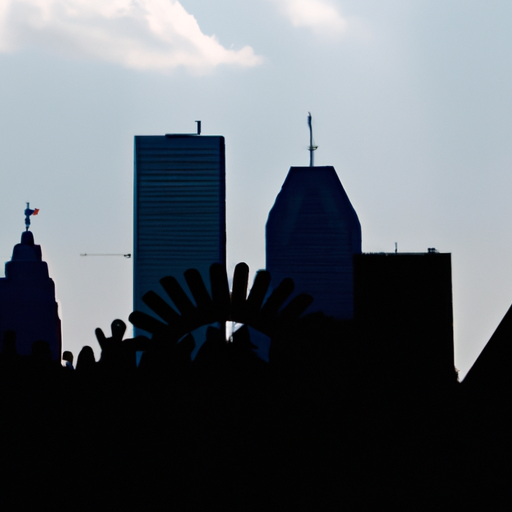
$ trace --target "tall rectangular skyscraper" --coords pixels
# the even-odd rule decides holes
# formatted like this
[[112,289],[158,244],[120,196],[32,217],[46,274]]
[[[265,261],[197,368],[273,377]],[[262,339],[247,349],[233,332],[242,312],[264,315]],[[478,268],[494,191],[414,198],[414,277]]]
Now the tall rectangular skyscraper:
[[134,309],[152,314],[142,301],[142,296],[151,289],[165,296],[159,282],[162,277],[172,275],[184,285],[183,272],[190,268],[196,268],[200,271],[207,286],[209,285],[209,268],[212,263],[226,264],[225,177],[225,137],[181,134],[170,134],[163,136],[135,136],[134,196]]

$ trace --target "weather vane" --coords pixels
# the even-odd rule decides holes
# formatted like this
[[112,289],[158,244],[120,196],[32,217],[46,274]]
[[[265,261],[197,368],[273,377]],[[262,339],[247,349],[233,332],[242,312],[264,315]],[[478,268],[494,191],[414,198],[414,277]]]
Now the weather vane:
[[310,167],[313,167],[314,165],[313,151],[314,151],[319,147],[314,145],[313,144],[313,139],[312,120],[312,116],[310,112],[308,112],[308,124],[310,132],[310,144],[308,149],[310,153]]
[[29,202],[26,203],[27,206],[24,212],[25,214],[25,219],[26,231],[28,231],[31,223],[30,218],[33,215],[37,215],[39,211],[39,209],[30,209]]

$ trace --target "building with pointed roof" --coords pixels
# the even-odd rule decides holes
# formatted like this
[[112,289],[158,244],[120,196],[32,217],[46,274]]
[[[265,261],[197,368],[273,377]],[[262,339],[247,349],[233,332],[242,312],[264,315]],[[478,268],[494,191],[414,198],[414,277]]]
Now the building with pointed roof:
[[28,229],[22,233],[21,242],[15,245],[11,260],[5,264],[5,277],[0,279],[0,337],[3,343],[5,331],[12,330],[16,332],[16,348],[18,353],[22,355],[31,355],[33,342],[44,341],[48,343],[51,351],[52,360],[60,360],[62,343],[61,336],[61,324],[58,312],[58,307],[55,297],[55,285],[49,274],[47,263],[42,260],[41,246],[34,243],[34,235]]

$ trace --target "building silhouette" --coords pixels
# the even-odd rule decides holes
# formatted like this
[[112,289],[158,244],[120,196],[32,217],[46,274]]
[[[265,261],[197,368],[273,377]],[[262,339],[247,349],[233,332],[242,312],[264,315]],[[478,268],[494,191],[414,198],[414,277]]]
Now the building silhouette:
[[225,177],[225,147],[224,136],[199,136],[200,128],[197,134],[170,134],[163,136],[135,136],[134,203],[134,310],[151,313],[142,300],[142,296],[150,290],[161,291],[159,280],[165,276],[174,276],[183,284],[183,272],[191,267],[199,269],[205,283],[209,283],[208,274],[211,263],[226,264]]
[[403,377],[408,371],[417,380],[426,380],[430,382],[453,382],[456,377],[454,371],[453,323],[452,300],[451,254],[439,253],[432,248],[426,253],[391,253],[359,254],[354,256],[354,317],[360,332],[359,342],[365,346],[369,358],[373,360],[375,368],[379,368],[392,378],[396,377],[403,384]]
[[512,345],[510,341],[512,338],[512,305],[507,312],[491,337],[466,375],[462,383],[465,390],[472,393],[479,393],[498,396],[500,397],[505,394],[509,397],[512,390],[512,386],[510,382],[509,373],[506,367],[512,356]]
[[291,277],[295,284],[295,291],[310,293],[314,298],[314,302],[308,311],[321,311],[330,316],[340,319],[350,319],[353,315],[353,255],[361,252],[361,227],[356,213],[333,167],[329,166],[291,167],[284,183],[269,214],[266,226],[266,268],[271,274],[273,283],[279,283],[283,278]]
[[52,359],[60,361],[62,344],[61,337],[61,325],[58,313],[58,306],[55,299],[55,286],[53,280],[49,277],[48,266],[42,259],[41,245],[35,245],[33,233],[28,230],[22,233],[21,242],[14,247],[11,261],[5,263],[5,278],[0,278],[0,333],[3,342],[6,331],[11,330],[16,331],[16,350],[21,355],[31,355],[33,342],[44,341],[49,344]]

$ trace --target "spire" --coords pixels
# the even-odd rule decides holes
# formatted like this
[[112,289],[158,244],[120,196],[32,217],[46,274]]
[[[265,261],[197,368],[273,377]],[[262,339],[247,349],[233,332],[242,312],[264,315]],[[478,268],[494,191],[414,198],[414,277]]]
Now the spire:
[[310,144],[308,149],[310,153],[310,167],[313,167],[314,165],[313,151],[314,151],[319,147],[314,145],[313,144],[313,139],[312,120],[312,116],[310,112],[308,112],[308,124],[310,132]]
[[29,202],[26,203],[27,206],[24,212],[25,216],[25,221],[26,231],[28,231],[30,226],[30,216],[34,215],[38,215],[39,209],[33,209],[35,210],[30,209]]

